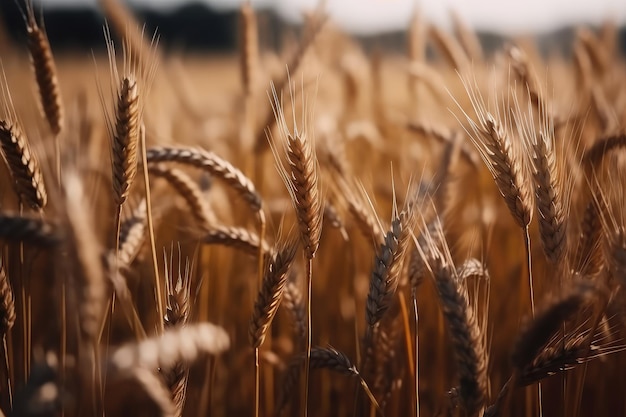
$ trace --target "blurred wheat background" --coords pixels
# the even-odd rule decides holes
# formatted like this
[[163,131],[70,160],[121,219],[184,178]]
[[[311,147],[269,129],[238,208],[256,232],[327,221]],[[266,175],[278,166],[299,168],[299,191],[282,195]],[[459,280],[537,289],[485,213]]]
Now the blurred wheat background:
[[[68,25],[69,40],[45,34],[49,24],[58,31],[60,22],[37,4],[20,0],[6,9],[0,39],[2,66],[0,116],[0,258],[0,414],[16,416],[151,415],[176,416],[274,415],[349,416],[626,416],[626,358],[624,354],[626,259],[626,76],[624,30],[610,20],[600,26],[580,26],[548,37],[479,35],[459,14],[450,14],[449,29],[433,24],[416,5],[404,30],[388,36],[350,36],[339,29],[322,4],[304,12],[302,25],[285,24],[247,3],[200,34],[186,28],[178,40],[174,24],[155,31],[150,16],[137,15],[120,0],[99,0],[100,20],[89,14]],[[207,53],[212,41],[222,50]]]

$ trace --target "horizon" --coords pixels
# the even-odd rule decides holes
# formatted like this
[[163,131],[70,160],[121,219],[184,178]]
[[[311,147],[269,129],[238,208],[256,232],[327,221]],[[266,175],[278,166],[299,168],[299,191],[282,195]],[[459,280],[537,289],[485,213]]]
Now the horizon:
[[[417,4],[427,20],[445,28],[450,27],[450,12],[454,11],[475,30],[496,32],[507,35],[515,35],[550,32],[564,27],[582,25],[598,25],[608,20],[618,25],[626,25],[626,7],[621,0],[602,0],[592,3],[581,0],[574,1],[558,0],[528,0],[522,5],[508,1],[484,0],[446,0],[435,3],[410,0],[326,0],[326,8],[331,18],[340,28],[348,33],[359,35],[365,35],[389,32],[406,28]],[[238,0],[133,0],[125,2],[135,8],[147,8],[165,12],[192,4],[201,4],[214,9],[226,11],[236,9],[242,2]],[[258,9],[273,9],[283,18],[292,23],[300,23],[303,11],[315,8],[320,0],[252,0],[252,5]],[[98,7],[98,0],[40,0],[46,9],[55,8]],[[358,8],[358,13],[353,12]]]

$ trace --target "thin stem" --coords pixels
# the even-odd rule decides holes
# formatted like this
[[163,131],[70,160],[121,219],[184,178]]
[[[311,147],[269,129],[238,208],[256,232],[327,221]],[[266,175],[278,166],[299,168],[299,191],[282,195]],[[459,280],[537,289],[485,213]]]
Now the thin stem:
[[408,314],[408,310],[404,296],[401,294],[399,294],[399,301],[403,322],[405,337],[405,341],[407,356],[408,363],[411,376],[414,376],[413,353],[412,343],[411,338],[411,332]]
[[147,221],[148,225],[150,242],[152,259],[154,272],[156,295],[156,301],[158,314],[158,318],[157,322],[160,328],[162,334],[164,330],[164,324],[163,317],[165,317],[163,309],[163,301],[161,283],[159,276],[158,264],[156,252],[156,247],[153,220],[151,206],[150,189],[147,159],[147,153],[145,135],[145,128],[143,125],[140,131],[143,166],[143,170],[145,186],[145,193],[147,213]]
[[263,280],[264,270],[264,250],[263,243],[265,239],[266,225],[266,219],[262,208],[258,211],[259,231],[259,237],[258,260],[258,284],[257,291],[261,288]]
[[[66,368],[67,346],[67,309],[66,305],[67,299],[67,294],[66,278],[65,274],[62,274],[61,283],[61,333],[62,331],[61,340],[61,352],[60,365],[61,369],[60,373],[61,387],[63,393],[65,391],[66,377]],[[61,417],[65,416],[65,404],[61,403]]]
[[415,323],[415,341],[414,345],[415,363],[414,375],[415,393],[415,413],[416,417],[419,417],[419,369],[418,365],[419,361],[419,351],[418,320],[419,322],[418,306],[415,291],[413,291],[413,295],[412,297],[414,313]]
[[59,135],[57,134],[54,139],[55,153],[56,175],[57,183],[60,189],[62,180],[61,179],[61,155],[60,144]]
[[308,413],[309,380],[310,366],[310,356],[312,336],[311,302],[312,294],[312,259],[310,258],[306,260],[308,264],[307,269],[307,278],[306,276],[307,284],[307,334],[306,347],[305,370],[304,374],[305,380],[304,403],[304,416],[307,417]]
[[[533,286],[532,265],[531,244],[529,231],[529,227],[527,224],[524,230],[524,239],[525,249],[527,260],[528,280],[529,284],[529,288],[531,307],[531,312],[533,319],[535,315],[534,290]],[[538,391],[538,405],[539,417],[542,417],[543,413],[542,402],[542,385],[540,382],[537,387]]]
[[255,366],[255,411],[254,416],[259,417],[260,413],[260,376],[259,353],[259,349],[257,346],[254,350]]
[[13,401],[12,388],[11,383],[12,381],[10,377],[10,369],[9,360],[8,347],[6,337],[4,334],[3,341],[3,351],[5,359],[5,363],[7,379],[7,387],[9,403],[10,409],[13,409]]
[[531,310],[532,317],[534,318],[535,314],[534,293],[533,284],[532,267],[531,248],[531,244],[529,230],[529,226],[524,227],[524,239],[525,249],[527,261],[527,266],[529,287]]

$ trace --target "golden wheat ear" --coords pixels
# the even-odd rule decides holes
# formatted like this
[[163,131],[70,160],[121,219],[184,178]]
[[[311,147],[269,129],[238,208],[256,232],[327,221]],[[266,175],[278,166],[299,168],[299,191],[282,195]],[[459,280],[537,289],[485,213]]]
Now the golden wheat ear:
[[39,165],[38,160],[32,152],[26,136],[18,123],[7,120],[0,120],[0,144],[5,161],[14,181],[14,188],[22,203],[36,210],[41,210],[46,206],[48,197],[42,173]]
[[262,285],[254,305],[253,313],[249,325],[249,340],[253,348],[258,348],[263,344],[268,330],[281,302],[288,276],[288,271],[296,253],[297,247],[297,240],[293,239],[282,244],[277,248],[267,257],[265,274],[264,275]]
[[28,43],[28,47],[39,93],[40,102],[47,121],[53,134],[58,137],[64,126],[64,108],[59,84],[57,75],[57,71],[51,47],[46,34],[45,28],[39,24],[36,17],[32,0],[25,0],[26,11],[21,10],[25,21]]

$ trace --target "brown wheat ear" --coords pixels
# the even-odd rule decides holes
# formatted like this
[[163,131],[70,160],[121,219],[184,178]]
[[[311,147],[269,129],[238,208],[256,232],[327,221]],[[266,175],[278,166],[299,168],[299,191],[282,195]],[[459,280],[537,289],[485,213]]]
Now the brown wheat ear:
[[566,257],[567,241],[567,223],[568,191],[562,184],[563,178],[558,161],[554,135],[554,128],[546,110],[540,108],[540,130],[536,130],[530,115],[523,116],[518,104],[515,114],[519,134],[530,157],[532,171],[534,182],[535,197],[540,235],[546,257],[551,264],[558,264]]
[[[191,270],[188,260],[185,264],[183,273],[180,270],[180,264],[178,273],[174,273],[172,259],[170,256],[170,266],[166,280],[167,290],[167,305],[164,322],[166,328],[181,327],[186,326],[189,320],[191,312]],[[177,363],[172,369],[161,369],[164,374],[165,380],[169,389],[177,411],[176,416],[182,416],[186,395],[188,375],[188,367],[181,363]]]
[[138,153],[139,131],[141,122],[140,118],[139,95],[137,81],[131,77],[125,77],[121,80],[118,92],[115,115],[115,125],[112,140],[112,160],[113,186],[115,203],[119,207],[124,204],[130,192],[130,188],[137,173]]
[[259,293],[255,302],[253,312],[249,326],[249,339],[253,348],[257,348],[261,346],[265,339],[267,331],[279,307],[287,280],[287,272],[295,256],[297,245],[297,241],[289,241],[274,251],[268,258],[266,263],[267,265]]
[[385,235],[384,241],[377,250],[375,257],[366,304],[366,322],[371,330],[381,320],[389,307],[398,285],[400,274],[402,270],[405,255],[409,246],[414,221],[413,210],[394,214],[390,229]]
[[18,124],[5,120],[0,120],[0,144],[5,161],[13,179],[16,192],[23,203],[34,209],[39,210],[43,209],[46,205],[47,201],[47,194],[42,173],[37,159],[31,151],[27,138]]
[[306,337],[306,316],[305,307],[303,301],[303,295],[297,284],[293,280],[289,280],[286,284],[284,290],[282,304],[289,313],[291,317],[294,330],[294,334],[297,344],[301,346],[304,342]]
[[64,118],[64,111],[59,84],[57,78],[57,72],[51,48],[44,28],[40,27],[35,16],[33,5],[31,0],[26,0],[26,7],[27,11],[26,22],[28,45],[43,110],[46,118],[53,134],[58,135],[63,128]]
[[433,276],[439,299],[448,328],[448,333],[451,339],[460,381],[459,387],[453,389],[468,416],[476,416],[485,405],[488,393],[487,358],[483,334],[479,324],[479,319],[473,306],[470,302],[467,287],[467,283],[459,279],[442,231],[440,225],[433,234],[427,234],[428,250],[429,255],[422,254]]
[[[326,348],[312,347],[310,353],[310,365],[311,369],[327,369],[340,374],[350,376],[360,376],[357,369],[345,354],[331,347]],[[278,405],[278,415],[283,410],[293,396],[293,392],[298,385],[302,364],[305,359],[303,355],[297,355],[291,362],[283,377],[282,390]]]
[[221,180],[238,193],[249,205],[254,212],[260,212],[262,205],[262,199],[256,190],[252,181],[230,163],[211,152],[196,148],[180,147],[154,147],[147,150],[147,157],[148,163],[169,162],[174,162],[195,167],[203,170],[213,175]]
[[214,225],[209,230],[203,231],[199,238],[201,243],[211,245],[222,245],[235,248],[251,256],[256,257],[260,254],[259,249],[260,245],[264,254],[270,251],[270,246],[266,241],[260,242],[259,236],[253,232],[243,228]]
[[142,200],[133,211],[132,216],[121,222],[120,227],[119,243],[118,260],[121,267],[128,267],[137,256],[145,240],[146,235],[147,217],[147,209],[145,199]]
[[204,229],[208,228],[217,221],[216,217],[208,202],[197,184],[184,172],[175,168],[168,167],[163,164],[149,164],[148,168],[150,173],[164,179],[175,189],[178,194],[184,198],[190,209],[192,214],[199,226]]
[[588,281],[580,281],[572,285],[569,291],[559,297],[547,301],[537,312],[534,318],[528,322],[519,333],[511,356],[513,365],[517,370],[521,371],[537,357],[541,350],[561,327],[565,321],[575,316],[585,305],[589,305],[596,297],[598,293],[598,288]]
[[315,153],[313,138],[308,130],[306,121],[308,117],[306,107],[302,109],[304,123],[298,128],[295,121],[295,105],[294,98],[295,92],[291,89],[292,107],[294,114],[294,126],[290,132],[281,103],[273,86],[272,85],[274,114],[281,132],[281,139],[287,155],[287,167],[283,166],[277,148],[278,144],[270,140],[280,174],[291,197],[296,213],[300,230],[300,235],[306,257],[312,259],[317,251],[322,229],[323,207],[318,178],[318,164]]
[[5,269],[3,264],[0,260],[0,339],[1,341],[14,325],[16,318],[14,299],[13,291]]
[[482,98],[464,81],[474,109],[477,119],[472,119],[463,109],[462,111],[470,127],[465,130],[479,152],[485,164],[489,170],[516,223],[522,228],[526,228],[532,219],[532,201],[526,169],[526,161],[515,146],[507,132],[505,126],[493,114],[488,111]]

